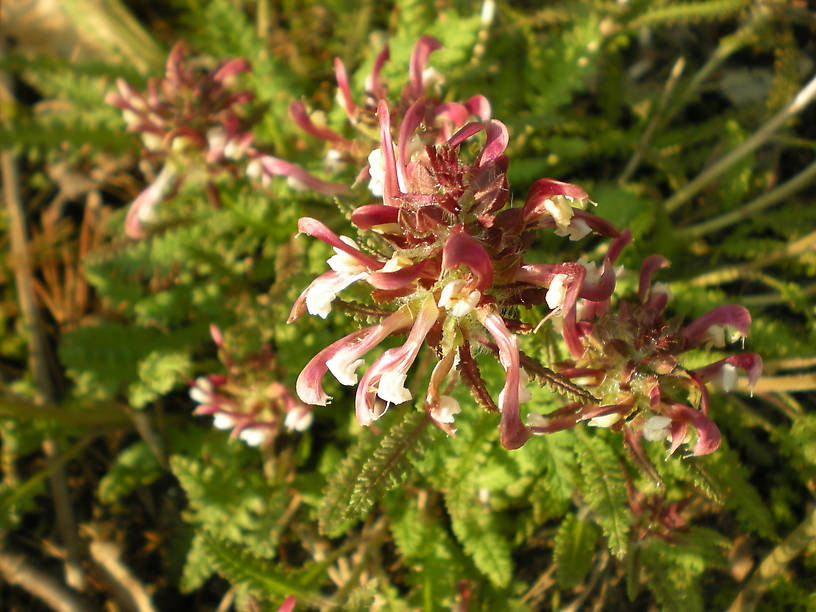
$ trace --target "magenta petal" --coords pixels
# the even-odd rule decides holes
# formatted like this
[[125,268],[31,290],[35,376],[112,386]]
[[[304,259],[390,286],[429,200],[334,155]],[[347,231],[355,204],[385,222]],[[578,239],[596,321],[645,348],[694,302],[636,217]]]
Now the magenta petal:
[[507,328],[499,313],[491,312],[483,316],[482,322],[495,341],[499,351],[499,360],[505,370],[506,376],[499,408],[501,412],[500,431],[500,440],[503,447],[509,450],[521,447],[532,435],[530,430],[522,423],[519,404],[520,358],[517,338]]
[[492,120],[485,123],[485,129],[487,138],[485,146],[479,155],[477,161],[477,165],[481,167],[496,160],[503,154],[507,147],[509,140],[508,130],[504,124],[496,120]]
[[390,272],[377,272],[369,274],[366,280],[369,284],[378,289],[385,290],[394,290],[401,289],[415,282],[421,276],[425,269],[427,261],[423,261],[416,264]]
[[405,342],[402,346],[386,350],[371,366],[360,381],[357,389],[355,401],[356,415],[358,421],[361,426],[368,426],[383,414],[376,412],[376,396],[382,392],[379,388],[380,382],[384,374],[389,373],[405,374],[415,360],[426,336],[436,322],[439,311],[432,296],[425,300],[413,323],[411,330]]
[[580,201],[589,199],[588,195],[582,188],[577,185],[550,178],[543,178],[535,181],[528,191],[525,202],[525,217],[528,209],[536,206],[541,202],[554,196],[566,196]]
[[645,303],[646,296],[650,289],[652,277],[657,270],[669,266],[670,264],[669,260],[660,255],[655,254],[647,257],[643,262],[641,267],[638,294],[640,302]]
[[470,113],[475,115],[484,121],[489,121],[491,114],[491,105],[485,96],[481,95],[474,95],[465,102],[465,106]]
[[744,371],[748,376],[750,386],[754,386],[761,375],[762,371],[762,360],[759,354],[753,353],[745,353],[731,356],[717,362],[696,370],[697,374],[704,380],[709,380],[717,375],[722,369],[724,365],[728,364]]
[[450,137],[447,143],[452,148],[457,146],[474,135],[485,129],[485,123],[473,122],[465,125]]
[[183,74],[181,68],[181,62],[186,52],[186,46],[182,41],[178,41],[173,47],[169,55],[166,63],[165,76],[166,80],[175,83],[179,83],[183,81]]
[[436,117],[443,117],[449,121],[453,126],[457,127],[463,125],[471,113],[469,111],[464,105],[456,102],[448,102],[436,106],[433,110],[433,115]]
[[370,229],[377,226],[397,223],[399,218],[399,209],[389,206],[378,204],[371,204],[358,207],[352,212],[351,219],[352,223],[361,229]]
[[715,308],[697,319],[680,331],[691,347],[704,339],[710,327],[716,325],[733,327],[743,336],[747,336],[751,323],[751,316],[748,310],[743,306],[731,304],[726,304]]
[[422,35],[414,47],[410,61],[409,70],[411,96],[416,99],[424,95],[424,85],[422,81],[422,74],[426,65],[430,53],[442,47],[441,43],[434,37],[427,35]]
[[353,119],[356,109],[356,107],[352,99],[346,70],[344,65],[339,58],[335,58],[334,63],[336,79],[344,101],[344,107],[349,117]]
[[[690,424],[697,430],[697,440],[691,450],[691,455],[696,456],[710,454],[717,450],[721,442],[721,435],[715,424],[706,416],[700,412],[682,404],[673,403],[664,406],[664,412],[672,421],[672,452],[681,444],[686,432],[682,431],[682,436],[675,436],[675,424],[685,425]],[[678,435],[680,432],[683,427],[678,427]]]
[[320,139],[347,144],[348,140],[336,132],[326,127],[320,127],[314,124],[306,111],[305,104],[301,101],[294,101],[289,106],[289,113],[292,118],[299,127],[308,133]]
[[594,231],[602,236],[614,238],[619,236],[620,232],[608,221],[598,216],[583,210],[573,208],[573,218],[582,220]]
[[226,61],[215,70],[212,76],[213,81],[218,82],[222,82],[227,79],[238,74],[250,71],[251,67],[249,61],[243,58],[236,58],[231,60]]
[[381,149],[383,154],[384,170],[385,174],[383,184],[383,200],[386,205],[399,206],[399,202],[396,199],[400,193],[391,129],[390,113],[387,104],[385,100],[379,100],[377,115],[380,125]]
[[479,241],[465,232],[452,232],[446,240],[443,251],[442,270],[451,270],[462,264],[466,264],[476,278],[476,289],[482,293],[492,285],[494,272],[491,258]]
[[367,79],[366,86],[369,90],[369,92],[375,96],[379,96],[379,91],[380,87],[379,82],[379,77],[383,66],[388,59],[390,54],[387,44],[380,52],[376,58],[370,74]]
[[594,284],[590,284],[585,281],[582,286],[578,296],[589,300],[599,302],[608,299],[612,294],[614,290],[616,282],[615,263],[621,251],[632,239],[630,230],[626,229],[611,244],[605,256],[600,279]]
[[265,173],[271,176],[285,176],[291,178],[305,187],[324,195],[332,195],[349,194],[350,190],[346,185],[324,181],[314,176],[298,165],[267,155],[263,155],[258,158]]
[[171,189],[178,173],[166,164],[153,182],[138,195],[131,205],[126,216],[125,225],[125,231],[128,237],[135,239],[141,239],[146,235],[142,228],[142,222],[152,217],[154,209]]
[[296,602],[296,595],[288,595],[285,599],[281,606],[279,607],[277,612],[293,612],[295,608]]
[[597,283],[592,284],[585,282],[582,285],[579,292],[579,297],[595,302],[600,302],[608,299],[614,291],[616,279],[614,267],[614,264],[608,264],[604,262],[601,275]]
[[424,100],[420,98],[413,103],[405,113],[400,124],[397,146],[400,166],[405,169],[409,162],[407,151],[408,144],[414,132],[424,119],[425,115],[425,105]]
[[569,280],[562,302],[559,308],[563,316],[563,337],[572,356],[577,359],[584,353],[584,347],[580,340],[580,332],[577,325],[576,316],[576,304],[579,292],[583,285],[587,270],[580,264],[566,262],[558,264],[522,265],[516,280],[526,280],[540,286],[549,286],[555,277],[560,274],[566,275]]
[[296,384],[296,391],[298,396],[304,403],[314,405],[325,405],[332,399],[322,388],[322,381],[328,370],[327,362],[341,350],[349,346],[360,338],[370,334],[375,330],[375,326],[356,331],[336,341],[322,350],[309,361],[298,377]]
[[688,424],[684,421],[673,421],[670,426],[671,444],[668,453],[669,456],[673,455],[677,450],[685,441],[688,429]]
[[298,221],[298,232],[312,236],[353,257],[370,269],[376,270],[381,268],[383,263],[348,244],[344,242],[322,222],[316,219],[308,217],[301,217]]
[[614,413],[621,413],[631,410],[631,406],[623,404],[612,404],[610,405],[589,405],[580,410],[579,414],[577,415],[579,421],[583,421],[592,419],[596,417],[605,416]]

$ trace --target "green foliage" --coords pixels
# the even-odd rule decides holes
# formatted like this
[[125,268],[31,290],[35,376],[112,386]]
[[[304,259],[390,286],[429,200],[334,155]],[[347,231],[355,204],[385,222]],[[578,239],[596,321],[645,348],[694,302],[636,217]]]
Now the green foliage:
[[589,572],[593,559],[598,533],[594,525],[579,518],[572,514],[568,514],[562,521],[555,538],[553,554],[557,569],[557,579],[560,586],[566,589],[572,588],[581,583]]
[[593,518],[601,527],[607,539],[610,551],[617,557],[623,558],[627,547],[626,537],[630,527],[631,518],[627,508],[627,496],[620,461],[600,436],[589,436],[578,428],[575,438],[576,443],[575,447],[583,483],[582,489],[585,497],[594,514]]
[[428,433],[428,421],[424,413],[409,411],[401,419],[397,420],[402,411],[394,411],[394,415],[382,421],[382,432],[378,439],[375,435],[362,437],[340,466],[337,472],[333,474],[323,497],[318,515],[321,531],[329,535],[337,535],[345,531],[347,525],[344,521],[364,516],[386,492],[399,486],[407,479],[411,469],[411,461],[421,450]]
[[231,582],[248,588],[250,592],[260,594],[263,600],[280,603],[289,595],[295,595],[302,604],[313,605],[322,600],[319,594],[308,591],[300,586],[296,577],[282,568],[264,559],[254,557],[245,550],[227,541],[204,535],[203,540],[203,549],[215,566],[216,570]]
[[108,504],[119,502],[139,488],[146,487],[156,480],[162,473],[162,467],[147,443],[143,441],[139,441],[132,444],[118,454],[115,460],[99,483],[97,491],[97,495],[103,503]]
[[[816,473],[814,253],[812,178],[775,197],[792,180],[811,172],[816,136],[809,106],[694,192],[694,180],[747,143],[799,93],[812,71],[814,10],[800,2],[732,0],[519,3],[497,0],[492,18],[482,22],[481,5],[454,0],[259,2],[212,1],[135,6],[92,7],[124,28],[118,41],[100,37],[90,54],[87,32],[76,37],[71,55],[38,53],[22,29],[0,65],[12,78],[12,99],[3,99],[0,146],[17,160],[34,288],[55,396],[36,390],[30,331],[17,285],[17,255],[0,258],[0,401],[0,517],[6,546],[34,551],[43,542],[69,547],[55,522],[52,477],[65,479],[79,524],[93,520],[123,544],[123,561],[154,595],[158,608],[223,607],[228,588],[236,609],[275,609],[292,593],[300,608],[417,610],[629,609],[694,610],[727,609],[748,583],[739,570],[774,555],[806,516]],[[369,429],[354,424],[354,392],[325,377],[333,405],[313,408],[314,423],[305,434],[281,429],[266,447],[248,448],[239,436],[213,430],[211,417],[194,417],[187,387],[198,376],[247,377],[293,391],[298,372],[322,348],[379,317],[334,308],[326,320],[309,316],[286,325],[293,301],[325,267],[332,249],[316,240],[294,239],[299,216],[317,217],[339,234],[350,234],[350,206],[372,203],[363,176],[354,203],[298,191],[279,176],[264,186],[238,169],[213,174],[196,158],[185,159],[183,182],[159,205],[147,239],[129,240],[121,232],[128,205],[158,174],[162,165],[127,128],[119,110],[103,101],[120,77],[141,91],[164,71],[157,52],[185,39],[203,70],[226,58],[248,57],[253,70],[237,79],[256,99],[246,107],[261,119],[252,132],[259,151],[303,165],[323,178],[352,184],[361,167],[327,168],[328,144],[298,129],[287,108],[302,99],[320,121],[350,138],[346,112],[335,103],[334,56],[343,59],[356,105],[366,106],[365,81],[386,42],[391,54],[381,73],[391,98],[399,101],[415,41],[425,33],[444,43],[427,63],[444,77],[428,94],[449,102],[484,93],[496,118],[508,125],[510,201],[520,207],[531,182],[547,176],[579,183],[599,205],[594,211],[634,237],[620,256],[616,295],[636,294],[642,257],[659,252],[673,262],[655,278],[670,285],[678,326],[722,303],[745,304],[754,319],[744,349],[761,354],[767,368],[753,396],[742,381],[726,400],[712,383],[710,416],[724,437],[719,449],[708,457],[685,457],[686,443],[667,458],[667,443],[642,441],[652,469],[625,448],[620,430],[585,426],[532,438],[519,450],[505,451],[497,440],[500,415],[483,412],[451,374],[446,383],[462,408],[448,437],[416,405],[393,406]],[[527,367],[532,397],[521,412],[547,415],[570,403],[595,404],[579,382],[555,374],[568,356],[542,305],[512,313],[536,332],[518,332],[524,354],[544,368]],[[758,595],[760,610],[813,609],[814,546],[808,542]],[[607,243],[553,239],[537,233],[524,260],[530,263],[603,259]],[[505,371],[487,349],[476,357],[487,388],[494,397],[505,381]],[[694,369],[740,350],[735,346],[684,353],[681,367]],[[421,403],[434,355],[421,353],[411,389]],[[103,607],[118,606],[94,580],[85,595]],[[339,296],[372,307],[363,281]],[[10,216],[0,213],[0,246],[10,253]],[[102,213],[105,225],[82,226],[82,206]],[[210,341],[210,323],[224,331],[230,355]],[[16,589],[8,592],[14,610],[29,606]],[[79,0],[70,2],[74,21],[86,19]],[[44,452],[46,440],[56,440],[61,453]],[[378,240],[354,237],[366,250]],[[82,551],[92,537],[79,530]]]

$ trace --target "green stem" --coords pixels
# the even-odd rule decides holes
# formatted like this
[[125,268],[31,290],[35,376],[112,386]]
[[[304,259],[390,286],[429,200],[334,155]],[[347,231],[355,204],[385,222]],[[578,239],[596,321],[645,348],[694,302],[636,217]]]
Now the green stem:
[[740,265],[727,267],[705,273],[690,280],[688,286],[708,286],[730,282],[745,277],[756,270],[781,260],[799,255],[812,249],[816,241],[816,230],[792,242],[788,243],[782,248],[758,260]]
[[[790,297],[776,293],[749,295],[740,298],[740,302],[747,307],[754,306],[754,307],[767,306],[781,303],[790,302]],[[802,296],[811,296],[816,295],[816,284],[811,284],[800,288]]]
[[122,427],[129,428],[132,424],[127,415],[121,407],[108,405],[96,407],[86,411],[68,410],[60,406],[50,405],[35,405],[24,399],[11,396],[2,396],[0,400],[0,417],[14,418],[24,420],[35,420],[52,419],[66,425],[89,428],[98,427]]
[[96,433],[89,433],[74,444],[71,448],[66,451],[61,453],[59,457],[49,462],[47,466],[10,492],[8,496],[3,497],[0,501],[0,516],[5,515],[12,506],[29,495],[33,494],[36,489],[41,486],[46,479],[52,478],[54,474],[63,469],[65,464],[78,455],[99,434]]
[[621,184],[627,182],[637,168],[642,158],[643,153],[657,128],[660,123],[674,89],[685,67],[685,58],[681,57],[675,63],[670,73],[663,90],[660,101],[641,138],[636,146],[633,154],[624,170],[618,180]]
[[682,239],[691,239],[698,238],[706,234],[729,226],[746,219],[792,195],[810,184],[816,175],[816,160],[791,179],[760,196],[751,202],[738,209],[689,227],[678,229],[675,234]]
[[664,203],[665,209],[668,213],[673,212],[744,157],[749,154],[768,141],[779,128],[809,105],[816,93],[816,75],[800,91],[791,102],[742,143],[701,173],[689,183],[679,190]]

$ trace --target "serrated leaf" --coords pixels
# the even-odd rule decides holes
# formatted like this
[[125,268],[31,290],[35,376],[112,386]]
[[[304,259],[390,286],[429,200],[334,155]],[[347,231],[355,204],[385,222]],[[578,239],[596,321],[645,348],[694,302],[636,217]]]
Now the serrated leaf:
[[190,378],[192,370],[192,364],[189,354],[175,350],[167,351],[152,351],[148,356],[141,360],[138,365],[138,373],[140,380],[129,387],[129,402],[135,408],[142,408],[150,402],[169,392],[180,382]]
[[451,516],[453,530],[464,550],[472,559],[477,568],[497,587],[506,587],[511,580],[513,566],[510,546],[507,539],[496,533],[492,515],[489,509],[482,506],[473,499],[467,499],[464,495],[461,499],[448,503],[448,510]]
[[378,446],[366,461],[355,484],[350,496],[345,514],[346,518],[362,516],[367,513],[373,505],[385,492],[398,486],[405,481],[411,468],[410,459],[420,451],[429,422],[425,412],[410,411],[400,423],[392,428],[381,438]]
[[215,568],[209,558],[206,551],[204,537],[200,534],[196,534],[193,539],[187,553],[182,571],[179,587],[182,593],[190,593],[200,588],[215,572]]
[[704,462],[699,463],[699,467],[719,490],[724,492],[725,507],[735,510],[738,520],[751,530],[769,539],[776,539],[773,517],[770,511],[757,491],[748,480],[748,474],[738,455],[732,450],[722,445],[717,452],[706,457]]
[[146,442],[141,440],[132,444],[118,454],[113,463],[99,483],[97,493],[100,500],[107,505],[118,501],[138,488],[147,486],[153,482],[161,475],[163,468]]
[[299,602],[306,605],[320,605],[324,598],[318,593],[299,584],[292,572],[288,572],[282,567],[267,560],[253,557],[242,548],[206,534],[202,534],[203,546],[217,571],[233,584],[243,584],[266,599],[283,601],[288,595],[295,595]]
[[362,433],[356,445],[341,465],[327,486],[318,514],[319,525],[322,533],[335,536],[346,530],[348,520],[363,516],[384,493],[402,483],[411,469],[410,460],[419,450],[426,434],[428,421],[424,412],[410,411],[398,423],[399,413],[394,412],[378,422],[378,427],[383,433],[378,437],[367,431]]
[[562,588],[571,589],[583,581],[591,567],[598,535],[597,529],[593,524],[578,518],[573,514],[569,514],[562,521],[556,533],[554,544],[554,558],[557,568],[557,581]]
[[345,517],[348,501],[353,493],[357,482],[364,468],[366,460],[377,446],[377,438],[369,428],[360,433],[356,443],[350,450],[334,474],[332,474],[323,494],[321,503],[318,509],[318,522],[320,532],[334,538],[344,532],[347,527]]
[[628,510],[625,483],[621,472],[622,468],[617,458],[604,440],[597,436],[590,437],[582,429],[575,429],[576,447],[580,470],[584,481],[584,497],[595,513],[595,517],[607,538],[610,550],[618,559],[624,556],[627,545],[627,536],[630,526],[631,516]]

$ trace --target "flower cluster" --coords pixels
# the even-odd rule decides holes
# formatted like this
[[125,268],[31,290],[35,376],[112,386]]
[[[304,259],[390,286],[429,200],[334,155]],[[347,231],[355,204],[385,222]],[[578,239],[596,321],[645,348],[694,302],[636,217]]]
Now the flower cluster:
[[668,287],[660,283],[651,284],[653,273],[670,263],[660,255],[652,255],[643,261],[640,276],[637,302],[620,301],[615,312],[609,310],[609,301],[581,303],[578,325],[584,350],[560,371],[561,375],[579,383],[599,400],[598,404],[571,403],[551,415],[530,415],[533,433],[546,433],[572,426],[585,419],[590,425],[623,429],[626,443],[640,460],[646,462],[641,441],[670,441],[669,454],[674,453],[682,444],[691,442],[689,426],[696,430],[696,439],[691,447],[691,455],[709,454],[720,446],[720,432],[708,416],[709,398],[706,382],[711,380],[725,390],[733,389],[737,380],[737,370],[743,370],[748,376],[749,384],[753,385],[761,374],[762,362],[759,355],[752,353],[733,355],[701,368],[687,369],[681,364],[681,354],[692,349],[724,346],[726,342],[745,338],[751,323],[750,313],[740,305],[721,305],[683,327],[678,320],[666,320],[664,313],[670,297]]
[[191,167],[206,181],[209,195],[218,200],[212,179],[225,171],[234,176],[242,174],[260,178],[265,183],[273,176],[284,174],[297,179],[298,183],[323,193],[344,193],[346,186],[320,181],[295,165],[267,154],[254,146],[252,128],[260,116],[247,111],[247,104],[253,101],[254,95],[249,90],[236,90],[237,76],[250,71],[250,63],[243,58],[227,59],[208,71],[197,58],[188,59],[186,46],[180,42],[174,46],[167,60],[165,76],[160,80],[149,80],[146,92],[140,93],[121,78],[116,81],[117,90],[106,97],[107,102],[121,109],[129,130],[141,134],[144,161],[161,167],[155,179],[132,203],[126,217],[125,231],[132,238],[142,238],[146,235],[143,225],[154,220],[156,206],[178,188],[182,181],[192,179]]
[[271,445],[282,427],[289,431],[303,432],[310,427],[313,419],[311,407],[293,398],[287,388],[278,381],[269,381],[269,372],[274,359],[268,354],[257,356],[239,364],[234,362],[229,352],[224,348],[222,335],[216,326],[211,326],[211,335],[228,370],[228,375],[210,375],[197,378],[191,386],[190,397],[199,404],[194,414],[212,416],[214,428],[222,430],[232,430],[231,437],[240,439],[250,446],[259,447]]
[[[437,425],[451,434],[454,417],[461,409],[456,400],[441,391],[454,366],[484,406],[501,412],[500,437],[505,448],[519,448],[533,433],[522,421],[519,404],[529,399],[516,333],[525,325],[506,314],[511,307],[546,303],[560,323],[571,352],[582,352],[576,313],[577,299],[606,300],[615,288],[614,261],[631,236],[586,210],[590,200],[581,187],[547,178],[538,180],[530,189],[523,207],[508,208],[507,156],[508,130],[500,121],[489,119],[489,104],[478,96],[463,104],[441,103],[427,96],[423,78],[429,53],[440,46],[432,37],[422,37],[416,46],[410,62],[410,79],[395,113],[384,96],[376,102],[376,115],[367,114],[352,103],[342,63],[336,62],[340,99],[354,124],[376,118],[380,137],[367,156],[368,163],[360,175],[369,179],[369,191],[382,201],[355,208],[350,219],[358,230],[374,232],[383,246],[377,251],[364,252],[351,238],[337,235],[315,218],[300,218],[298,229],[329,244],[336,252],[327,262],[331,270],[314,279],[294,304],[289,320],[294,321],[305,312],[326,318],[339,293],[355,282],[370,285],[373,302],[387,308],[380,323],[354,332],[321,350],[302,371],[296,392],[305,403],[324,406],[330,399],[321,382],[329,370],[344,385],[356,386],[356,415],[360,425],[371,425],[390,406],[413,398],[405,379],[423,344],[431,348],[438,358],[424,401],[426,411]],[[541,264],[525,264],[524,253],[541,229],[578,241],[591,233],[614,238],[600,270],[582,261]],[[505,372],[505,383],[495,403],[482,380],[472,353],[479,346],[495,351]],[[408,333],[403,346],[385,350],[357,381],[364,357],[390,335]],[[340,144],[347,142],[340,135],[320,129],[308,121],[299,102],[291,113],[306,130]],[[376,74],[388,51],[380,54],[369,82],[369,98],[384,93]]]
[[[407,382],[410,370],[424,346],[437,357],[423,401],[426,412],[438,427],[452,435],[460,405],[447,389],[460,379],[485,409],[500,413],[500,440],[505,449],[519,448],[532,436],[575,426],[579,421],[623,431],[627,446],[646,464],[643,441],[670,440],[670,454],[686,443],[695,455],[711,453],[719,446],[720,433],[708,416],[707,380],[731,387],[740,368],[754,384],[762,368],[756,354],[733,355],[703,368],[686,369],[679,358],[682,352],[724,342],[727,329],[744,338],[750,325],[750,315],[742,306],[723,305],[686,326],[663,316],[669,297],[665,287],[650,284],[655,271],[669,263],[657,254],[643,261],[637,302],[610,305],[617,278],[616,262],[631,236],[588,210],[593,203],[582,187],[550,178],[535,180],[521,206],[510,206],[507,174],[509,133],[504,123],[492,118],[490,103],[478,94],[461,103],[441,100],[436,92],[442,77],[428,65],[431,54],[442,46],[434,37],[422,36],[411,54],[408,81],[394,102],[380,74],[390,54],[387,47],[376,57],[361,101],[355,101],[344,64],[335,59],[338,99],[356,136],[350,138],[330,128],[300,100],[288,108],[293,122],[309,135],[328,142],[327,167],[355,167],[356,178],[351,186],[321,180],[297,165],[262,152],[252,145],[251,123],[238,112],[251,93],[231,91],[231,77],[250,69],[246,60],[230,60],[207,72],[183,63],[184,48],[178,44],[169,57],[166,78],[141,95],[121,81],[110,101],[124,109],[132,130],[142,132],[148,157],[163,161],[163,170],[131,207],[126,225],[130,236],[143,236],[142,225],[166,192],[184,176],[180,153],[199,152],[209,173],[241,170],[266,184],[275,176],[285,176],[291,186],[337,196],[368,191],[374,201],[353,209],[351,222],[366,241],[363,247],[314,218],[300,218],[297,229],[333,247],[327,271],[313,280],[294,303],[289,318],[290,324],[306,313],[326,318],[344,290],[355,284],[366,286],[375,308],[344,302],[346,309],[360,309],[380,321],[335,341],[315,355],[298,376],[296,401],[277,383],[260,387],[251,381],[211,376],[197,380],[191,393],[201,413],[214,415],[216,427],[228,428],[251,444],[268,444],[281,425],[302,431],[311,421],[310,405],[326,405],[331,399],[322,386],[329,371],[343,385],[356,386],[355,409],[358,423],[368,427],[391,406],[414,398]],[[547,305],[547,319],[560,331],[570,358],[556,374],[520,351],[517,334],[536,331],[512,315],[521,309]],[[524,259],[538,234],[549,231],[575,242],[593,234],[610,240],[600,265],[586,260],[531,263]],[[526,386],[531,378],[554,378],[576,398],[551,414],[522,416],[521,405],[531,398]],[[494,353],[506,376],[497,396],[486,387],[474,355],[481,350]],[[383,350],[362,373],[367,356],[394,335],[406,335],[402,345]]]

